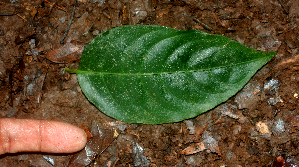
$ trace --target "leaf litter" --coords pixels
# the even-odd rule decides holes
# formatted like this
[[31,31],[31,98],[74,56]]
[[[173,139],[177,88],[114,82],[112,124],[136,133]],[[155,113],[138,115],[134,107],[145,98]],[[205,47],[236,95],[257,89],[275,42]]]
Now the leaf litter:
[[92,136],[87,143],[84,149],[72,156],[68,165],[68,167],[84,167],[91,164],[91,163],[96,157],[101,155],[101,153],[109,147],[114,140],[118,137],[118,133],[111,126],[109,129],[105,128],[99,123],[97,121],[93,121],[91,128],[91,132]]
[[[251,105],[243,105],[242,110],[232,97],[227,103],[238,106],[237,107],[247,119],[242,123],[228,116],[223,116],[219,119],[221,114],[213,110],[205,115],[201,115],[191,120],[195,129],[209,122],[205,130],[213,132],[213,137],[218,143],[221,155],[201,151],[191,155],[178,154],[186,147],[194,143],[199,143],[203,139],[190,134],[187,127],[184,123],[176,123],[169,125],[150,126],[144,125],[135,125],[123,123],[127,128],[115,144],[123,147],[118,150],[112,145],[101,154],[102,159],[97,158],[93,165],[103,165],[107,162],[115,160],[116,166],[133,166],[132,149],[132,139],[141,145],[144,150],[144,154],[153,166],[202,166],[207,163],[213,166],[273,166],[279,154],[292,159],[284,166],[298,165],[298,105],[298,62],[298,33],[296,16],[298,12],[298,6],[294,0],[288,2],[260,1],[251,1],[247,3],[240,1],[236,3],[232,1],[203,2],[199,4],[194,1],[166,2],[154,1],[134,1],[134,6],[129,2],[125,1],[111,2],[99,0],[101,1],[80,1],[74,19],[74,23],[82,17],[80,27],[72,27],[66,38],[66,43],[72,40],[89,41],[94,37],[91,32],[97,30],[101,33],[111,28],[131,23],[134,17],[134,23],[148,24],[152,25],[157,24],[184,30],[189,29],[196,29],[205,30],[203,26],[191,20],[193,16],[209,27],[210,33],[223,34],[252,48],[260,48],[270,51],[278,50],[278,54],[274,60],[261,70],[257,74],[249,83],[253,83],[251,93],[255,95],[244,99],[243,104],[247,102]],[[68,23],[70,15],[56,8],[50,9],[49,4],[43,5],[41,1],[26,2],[26,10],[22,0],[9,3],[1,3],[1,9],[9,9],[0,13],[7,12],[9,16],[1,15],[0,36],[0,46],[2,50],[0,57],[0,69],[1,91],[0,103],[2,117],[9,113],[9,117],[61,120],[79,126],[83,123],[90,129],[92,120],[96,118],[104,122],[113,122],[113,120],[98,112],[83,96],[74,76],[67,78],[59,74],[65,66],[61,64],[59,65],[42,58],[51,50],[55,44],[60,42]],[[13,99],[16,105],[12,108],[8,103],[9,95],[7,88],[9,69],[16,64],[20,55],[27,55],[34,57],[25,68],[32,67],[45,70],[41,74],[46,74],[42,88],[40,105],[31,113],[22,112],[23,102],[19,100],[25,89],[15,93]],[[13,156],[8,155],[0,159],[1,164],[8,166],[49,166],[42,155],[33,153]],[[279,82],[279,94],[283,102],[269,104],[268,100],[276,93],[263,90],[266,77],[271,77]],[[269,138],[265,138],[256,130],[255,124],[260,121],[267,123],[272,134]],[[66,166],[70,156],[57,156],[52,156],[57,165]],[[65,0],[55,3],[71,12],[73,5]],[[142,21],[132,13],[139,10],[146,10],[146,15],[139,18],[146,18]],[[284,121],[284,131],[280,131],[275,128],[276,124],[280,119]],[[57,102],[69,98],[71,106]],[[26,87],[16,78],[14,85]],[[78,67],[78,61],[67,65],[74,68]],[[69,96],[69,92],[76,92],[76,96]],[[34,61],[44,66],[33,66]],[[92,20],[92,24],[83,21],[85,19]],[[134,136],[127,133],[134,131]],[[255,88],[260,91],[255,94]],[[279,128],[283,125],[278,122]],[[216,124],[216,120],[222,120]],[[125,139],[131,141],[126,143]],[[137,8],[140,5],[145,7]],[[115,152],[119,153],[117,157]]]

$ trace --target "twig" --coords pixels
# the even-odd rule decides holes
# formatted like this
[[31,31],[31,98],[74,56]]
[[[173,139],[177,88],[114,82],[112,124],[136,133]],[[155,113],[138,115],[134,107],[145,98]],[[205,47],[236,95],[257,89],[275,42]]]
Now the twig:
[[199,20],[195,18],[193,20],[197,23],[198,23],[204,28],[209,31],[212,31],[212,28],[207,25]]
[[59,6],[54,3],[51,2],[47,0],[43,0],[46,2],[54,6],[55,7],[60,9],[66,12],[67,12],[67,10]]
[[24,20],[26,21],[28,20],[24,17],[26,16],[22,16],[18,14],[15,14]]
[[110,15],[109,15],[104,11],[103,10],[102,14],[109,19],[111,19]]
[[71,25],[75,12],[76,4],[77,4],[77,0],[76,1],[76,2],[73,7],[73,10],[70,21],[64,35],[60,42],[62,45],[64,43],[64,39],[65,39],[67,35]]

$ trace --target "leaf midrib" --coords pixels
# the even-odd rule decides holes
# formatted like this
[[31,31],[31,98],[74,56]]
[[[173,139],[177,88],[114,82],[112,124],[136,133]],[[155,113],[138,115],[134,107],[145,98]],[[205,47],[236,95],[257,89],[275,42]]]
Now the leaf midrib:
[[105,72],[87,71],[84,70],[70,69],[66,67],[66,71],[71,72],[69,73],[86,74],[90,74],[107,75],[111,75],[128,76],[144,76],[159,75],[176,74],[191,73],[195,72],[210,71],[212,70],[224,68],[237,66],[247,64],[254,62],[256,62],[264,59],[264,60],[269,58],[273,56],[268,56],[266,57],[262,57],[262,58],[249,61],[233,64],[225,66],[219,66],[211,68],[201,69],[197,70],[181,71],[169,72],[151,73],[121,73]]

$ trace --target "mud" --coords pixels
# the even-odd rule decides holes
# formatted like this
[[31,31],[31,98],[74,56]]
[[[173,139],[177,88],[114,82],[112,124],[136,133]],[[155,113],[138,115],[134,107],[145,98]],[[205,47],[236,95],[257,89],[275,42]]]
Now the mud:
[[[94,121],[108,128],[116,129],[121,133],[103,153],[98,153],[91,162],[90,166],[173,166],[181,167],[194,166],[233,166],[237,167],[254,166],[282,166],[277,157],[281,156],[283,160],[290,160],[284,166],[298,165],[299,125],[299,49],[299,34],[298,30],[299,20],[299,0],[239,0],[213,1],[181,0],[177,1],[137,0],[132,1],[122,0],[101,0],[57,1],[45,1],[5,0],[0,3],[0,113],[0,117],[41,119],[63,121],[79,126],[83,124],[90,130]],[[78,68],[82,50],[95,36],[111,28],[129,24],[163,25],[182,30],[195,29],[214,34],[220,34],[233,39],[249,47],[264,51],[277,51],[275,58],[262,68],[239,93],[214,109],[195,118],[177,123],[158,125],[146,125],[122,123],[106,116],[87,101],[78,84],[76,75],[65,72],[64,67]],[[51,166],[52,159],[57,167],[67,166],[73,154],[64,155],[31,153],[1,155],[0,166]],[[66,32],[74,10],[75,10],[71,24],[68,32]]]

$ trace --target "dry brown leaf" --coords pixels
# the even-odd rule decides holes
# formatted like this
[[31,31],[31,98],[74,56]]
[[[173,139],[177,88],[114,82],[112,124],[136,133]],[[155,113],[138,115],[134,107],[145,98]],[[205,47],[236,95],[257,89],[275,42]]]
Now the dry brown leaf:
[[276,65],[278,66],[282,66],[290,63],[294,63],[299,62],[299,54],[294,57],[295,58],[285,60],[278,64]]
[[83,52],[83,47],[79,45],[75,45],[71,43],[66,43],[65,45],[61,46],[61,47],[51,51],[46,55],[46,58],[51,61],[57,63],[70,63],[79,60],[81,56],[82,50]]
[[182,154],[189,155],[197,153],[206,149],[203,143],[201,142],[199,143],[197,143],[186,148],[180,153]]
[[107,129],[103,129],[103,127],[99,124],[94,121],[91,128],[91,133],[93,137],[88,141],[84,149],[80,151],[72,156],[68,165],[68,167],[84,167],[88,165],[93,161],[96,156],[101,154],[104,150],[109,147],[109,146],[115,139],[114,134],[115,132],[113,128]]

